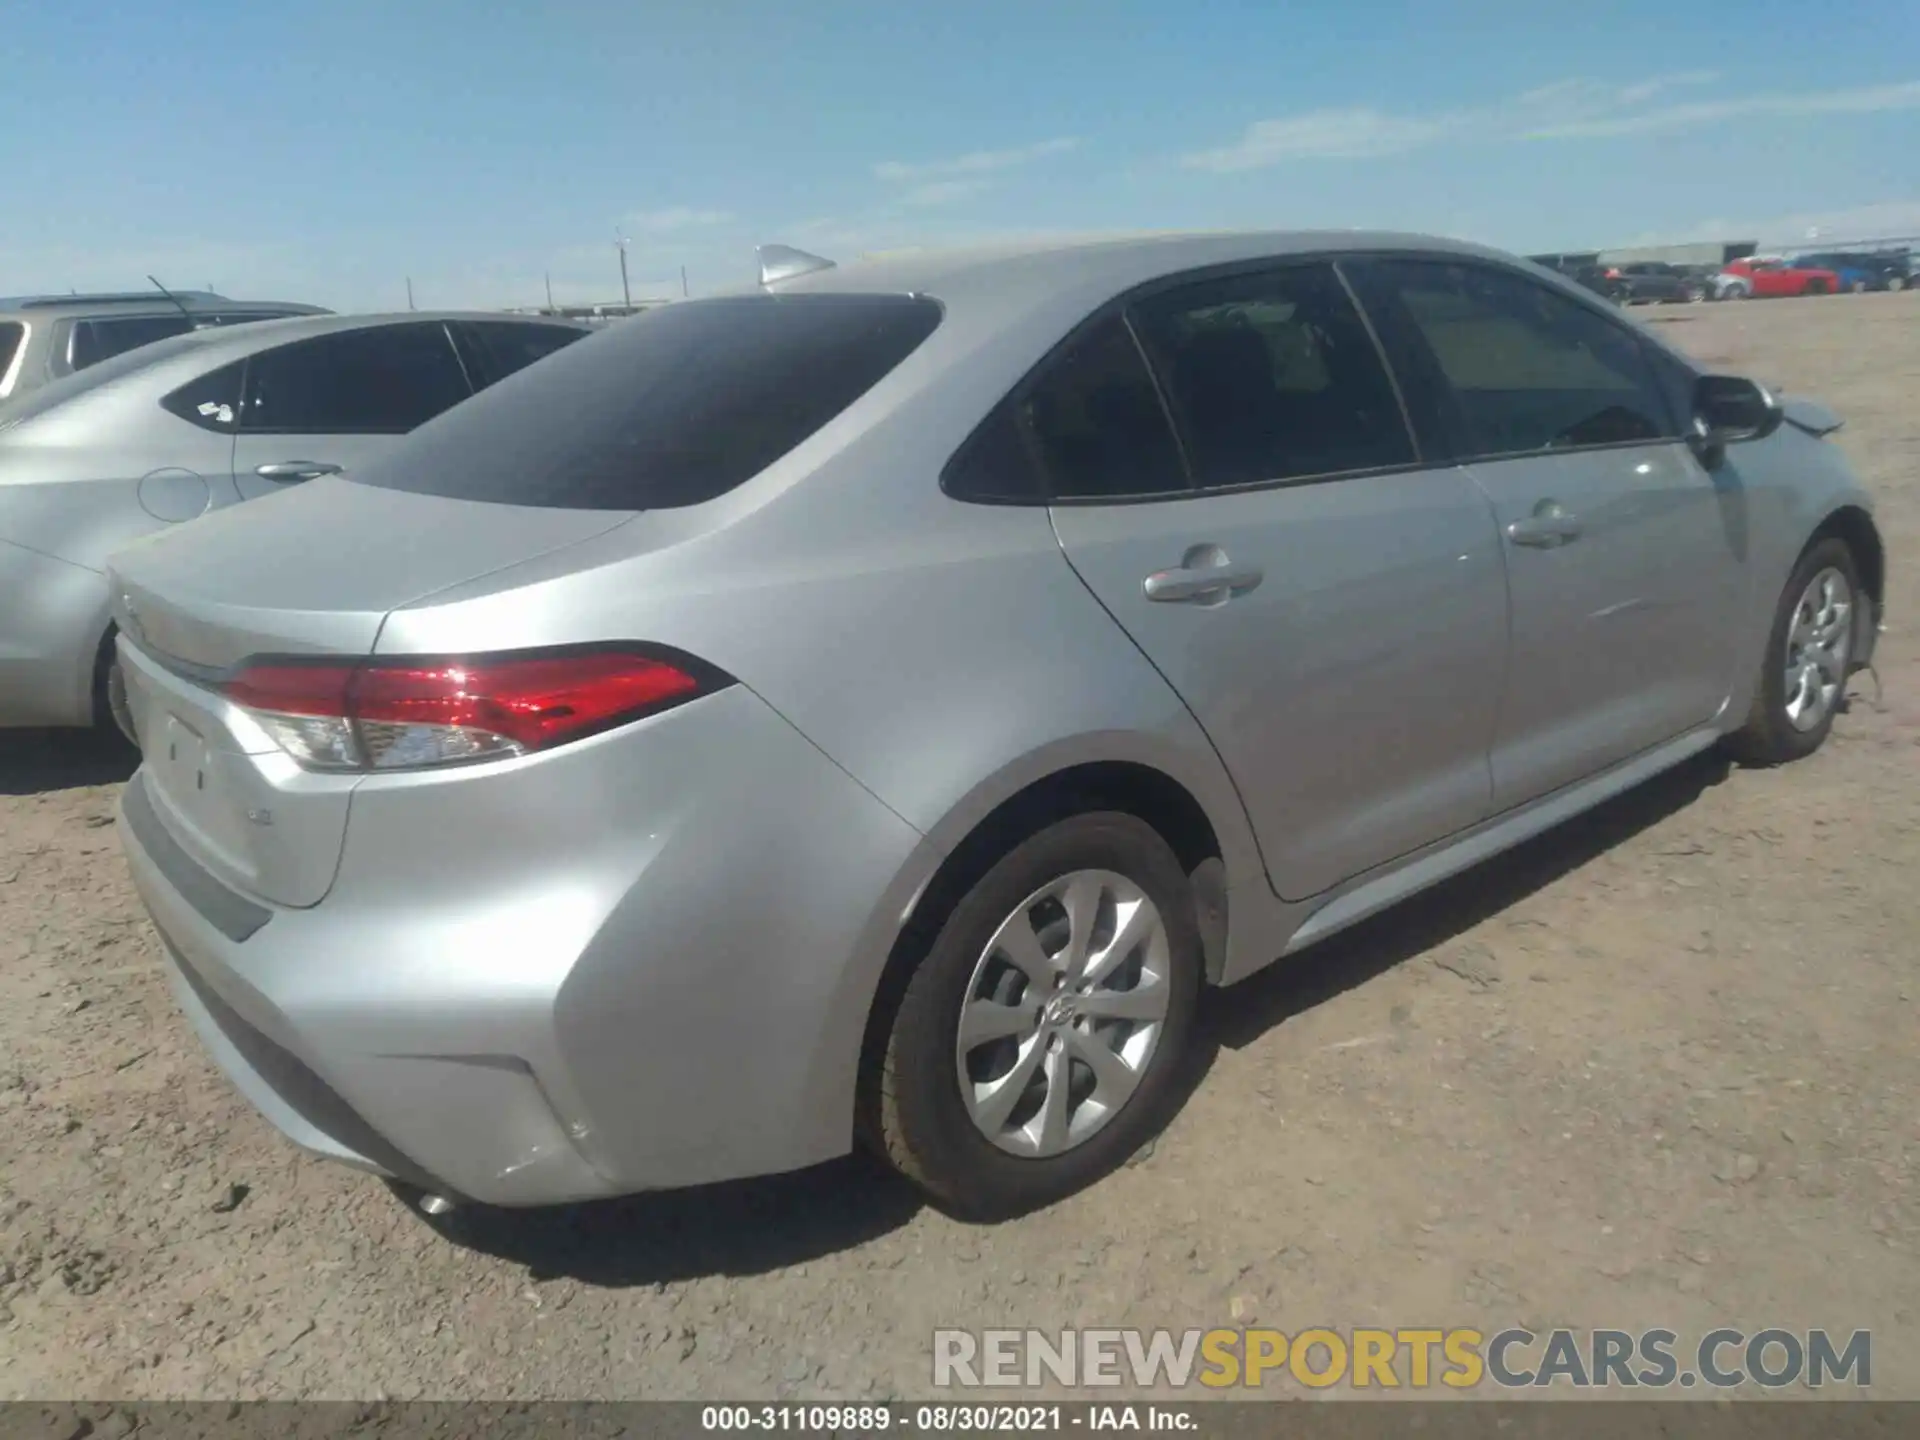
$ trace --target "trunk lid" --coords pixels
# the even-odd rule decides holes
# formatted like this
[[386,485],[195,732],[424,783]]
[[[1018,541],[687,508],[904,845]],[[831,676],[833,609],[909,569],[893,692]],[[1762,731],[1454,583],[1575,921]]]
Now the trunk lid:
[[631,512],[543,509],[472,502],[376,488],[332,477],[215,513],[122,550],[111,558],[116,619],[148,651],[194,670],[222,670],[258,654],[368,654],[388,612],[418,598],[611,530],[631,519]]
[[418,598],[590,539],[629,521],[630,512],[533,509],[432,497],[325,480],[210,516],[120,551],[109,563],[129,714],[141,744],[145,782],[159,818],[192,855],[228,885],[277,904],[300,907],[316,904],[330,888],[344,840],[349,799],[361,776],[306,772],[217,687],[222,677],[250,657],[266,655],[369,655],[389,612]]

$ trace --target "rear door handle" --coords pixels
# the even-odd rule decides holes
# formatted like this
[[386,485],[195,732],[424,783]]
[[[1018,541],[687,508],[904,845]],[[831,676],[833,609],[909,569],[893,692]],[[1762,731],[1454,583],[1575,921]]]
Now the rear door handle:
[[1236,566],[1223,561],[1217,564],[1193,565],[1154,572],[1144,582],[1144,593],[1150,601],[1172,603],[1221,601],[1255,588],[1265,578],[1261,567],[1246,565]]
[[1506,535],[1513,544],[1533,548],[1552,548],[1572,542],[1583,534],[1584,527],[1578,517],[1564,510],[1556,501],[1541,501],[1530,516],[1511,522],[1506,528]]
[[302,481],[341,473],[344,467],[336,463],[299,460],[262,464],[256,467],[255,472],[259,477],[281,481]]

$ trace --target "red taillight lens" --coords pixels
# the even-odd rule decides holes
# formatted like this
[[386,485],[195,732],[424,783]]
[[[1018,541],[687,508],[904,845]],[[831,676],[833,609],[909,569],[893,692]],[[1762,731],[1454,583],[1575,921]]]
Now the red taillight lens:
[[555,654],[397,658],[348,666],[267,661],[248,666],[225,686],[230,697],[249,710],[283,748],[310,768],[341,770],[415,768],[543,750],[651,714],[727,683],[727,678],[689,659],[630,649],[597,649]]

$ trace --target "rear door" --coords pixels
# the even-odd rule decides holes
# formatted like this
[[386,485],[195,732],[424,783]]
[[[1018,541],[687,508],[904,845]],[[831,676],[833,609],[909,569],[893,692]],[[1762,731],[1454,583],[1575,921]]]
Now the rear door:
[[1491,804],[1487,759],[1506,648],[1505,595],[1495,531],[1485,498],[1462,470],[1422,463],[1383,362],[1336,271],[1327,263],[1296,263],[1166,288],[1092,327],[1053,360],[1044,380],[1016,400],[1052,483],[1054,524],[1070,563],[1194,712],[1237,782],[1276,892],[1301,899],[1481,820]]
[[471,395],[472,390],[444,322],[418,321],[334,332],[295,341],[255,354],[248,359],[234,457],[234,481],[243,499],[255,498],[319,476],[351,470],[385,451],[407,433]]
[[1504,266],[1408,258],[1373,262],[1355,270],[1419,419],[1461,457],[1490,497],[1502,533],[1511,610],[1511,658],[1492,761],[1496,803],[1504,810],[1571,783],[1711,720],[1727,694],[1730,648],[1744,585],[1745,500],[1728,466],[1712,476],[1693,457],[1641,336],[1611,315]]

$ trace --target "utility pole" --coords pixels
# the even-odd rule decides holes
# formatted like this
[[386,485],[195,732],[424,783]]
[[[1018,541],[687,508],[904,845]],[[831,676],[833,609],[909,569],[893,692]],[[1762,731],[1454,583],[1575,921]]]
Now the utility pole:
[[406,283],[408,309],[413,312],[416,308],[411,278],[407,276]]
[[545,288],[548,313],[555,313],[555,308],[551,286],[550,272],[545,275]]
[[628,238],[619,235],[616,242],[619,256],[623,293],[623,301],[627,310],[631,312],[631,297],[628,273],[627,252]]
[[680,268],[682,283],[683,298],[686,298],[689,294],[686,268],[683,264]]

